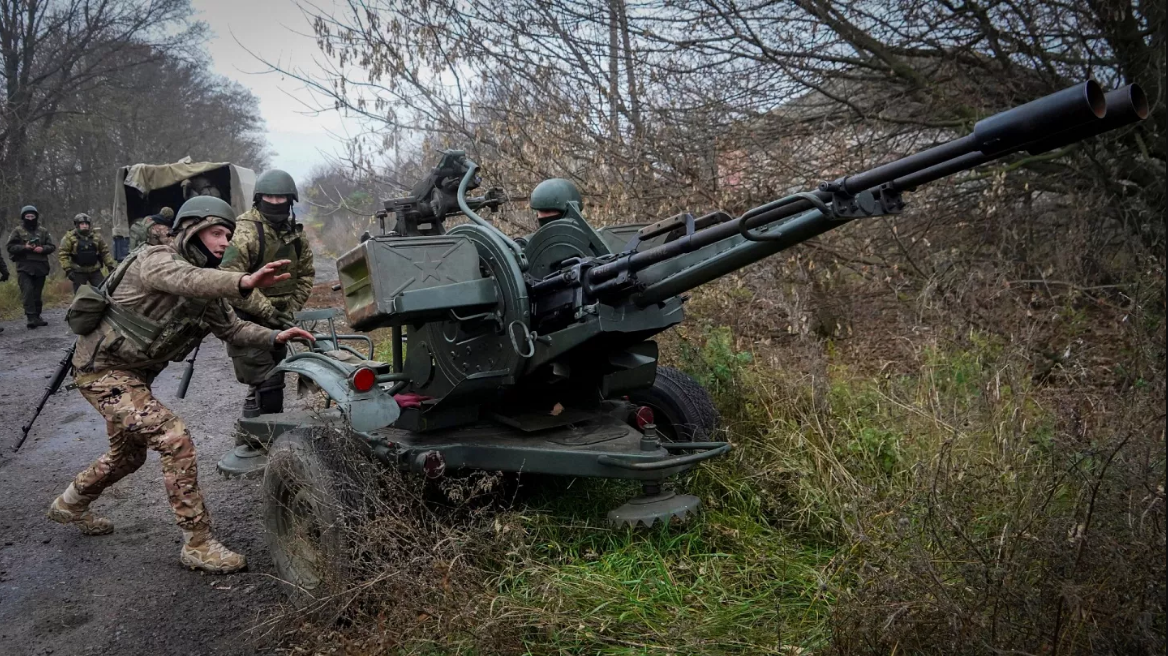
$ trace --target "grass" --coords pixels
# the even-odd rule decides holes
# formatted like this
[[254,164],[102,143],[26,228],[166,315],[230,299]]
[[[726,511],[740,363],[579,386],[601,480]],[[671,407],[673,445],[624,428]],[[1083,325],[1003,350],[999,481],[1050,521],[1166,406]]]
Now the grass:
[[711,654],[788,653],[793,645],[810,646],[822,644],[830,596],[824,592],[823,577],[834,556],[831,546],[801,544],[742,507],[727,506],[707,512],[703,520],[680,529],[660,526],[650,532],[611,528],[595,519],[636,492],[631,486],[593,481],[514,517],[528,537],[528,549],[511,553],[498,576],[498,607],[529,617],[533,628],[523,641],[525,649],[535,653],[707,653]]
[[[23,315],[23,308],[15,272],[12,272],[10,279],[0,284],[0,319],[12,319]],[[65,305],[72,300],[72,286],[68,280],[60,276],[51,276],[46,281],[43,293],[43,304],[45,308],[59,307]]]

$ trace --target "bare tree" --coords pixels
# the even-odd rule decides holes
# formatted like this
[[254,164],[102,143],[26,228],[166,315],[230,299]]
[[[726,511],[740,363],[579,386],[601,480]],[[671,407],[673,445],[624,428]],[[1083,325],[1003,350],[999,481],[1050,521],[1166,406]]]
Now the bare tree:
[[168,54],[186,53],[203,31],[202,24],[185,22],[190,13],[189,0],[0,0],[0,73],[3,77],[4,97],[0,117],[0,170],[5,175],[0,182],[0,212],[10,211],[35,191],[36,175],[30,175],[36,164],[33,159],[40,138],[58,119],[77,110],[68,101],[105,84],[110,77]]

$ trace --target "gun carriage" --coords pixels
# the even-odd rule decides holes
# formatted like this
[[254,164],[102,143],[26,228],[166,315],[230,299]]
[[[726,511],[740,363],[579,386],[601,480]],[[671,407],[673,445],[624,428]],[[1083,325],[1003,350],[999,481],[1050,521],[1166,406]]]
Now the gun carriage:
[[[724,212],[684,213],[652,223],[593,228],[576,202],[525,238],[513,240],[480,215],[506,201],[500,190],[469,196],[481,184],[478,165],[459,151],[444,151],[438,166],[405,197],[385,202],[381,236],[366,237],[336,263],[348,322],[355,330],[392,329],[392,361],[372,362],[372,354],[341,346],[347,336],[323,333],[314,351],[289,356],[279,367],[316,382],[336,405],[320,414],[291,412],[241,420],[241,427],[257,445],[270,445],[266,482],[270,544],[282,577],[308,588],[316,576],[280,537],[284,527],[308,521],[327,531],[328,517],[295,517],[320,505],[290,503],[323,482],[296,480],[286,472],[311,472],[324,466],[313,460],[311,428],[345,421],[348,432],[376,461],[433,478],[453,471],[480,470],[628,479],[642,482],[644,494],[608,514],[611,520],[632,525],[685,516],[698,506],[698,499],[668,490],[664,481],[732,448],[715,431],[717,415],[706,391],[679,371],[658,365],[654,336],[684,320],[682,293],[857,219],[903,212],[904,194],[930,182],[1018,152],[1041,153],[1141,120],[1147,115],[1147,101],[1139,87],[1128,86],[1106,93],[1092,80],[979,121],[970,134],[898,160],[762,205],[735,217]],[[248,468],[239,453],[221,460],[220,469],[238,474]],[[446,230],[446,219],[462,215],[470,221]],[[398,405],[394,394],[407,394],[421,402]],[[384,228],[389,214],[397,220],[391,231]]]

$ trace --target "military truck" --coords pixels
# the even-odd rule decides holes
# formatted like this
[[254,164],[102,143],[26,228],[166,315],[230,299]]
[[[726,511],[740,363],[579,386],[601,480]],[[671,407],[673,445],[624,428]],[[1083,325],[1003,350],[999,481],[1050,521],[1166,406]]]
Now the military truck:
[[159,212],[164,206],[176,211],[189,196],[211,193],[228,202],[239,215],[250,209],[256,174],[250,169],[229,163],[195,162],[187,157],[172,164],[137,164],[120,167],[116,174],[113,214],[113,251],[115,259],[121,261],[129,252],[130,227],[146,217]]

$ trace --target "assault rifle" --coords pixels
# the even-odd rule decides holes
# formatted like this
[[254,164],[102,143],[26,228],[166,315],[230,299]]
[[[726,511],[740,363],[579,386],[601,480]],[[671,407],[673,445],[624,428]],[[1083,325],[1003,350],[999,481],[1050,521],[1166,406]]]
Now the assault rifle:
[[73,344],[68,348],[49,384],[46,388],[30,420],[22,428],[22,434],[13,451],[18,451],[26,440],[29,432],[50,397],[59,390],[72,367],[71,363],[77,344],[75,340]]

